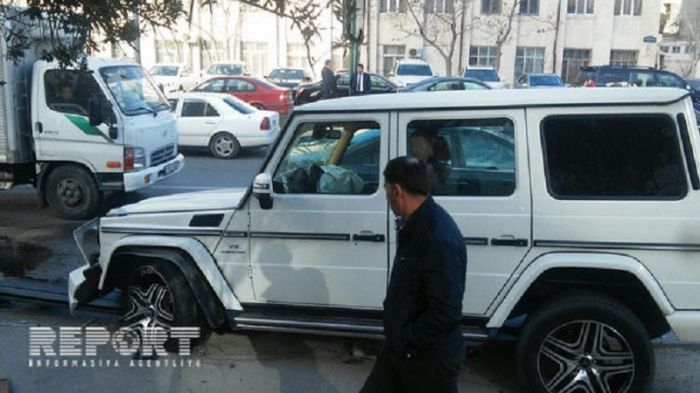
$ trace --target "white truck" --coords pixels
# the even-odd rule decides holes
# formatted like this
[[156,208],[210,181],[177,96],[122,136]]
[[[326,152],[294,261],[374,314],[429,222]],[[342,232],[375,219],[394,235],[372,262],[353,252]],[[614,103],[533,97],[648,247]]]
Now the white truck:
[[[178,153],[176,124],[167,101],[139,64],[105,59],[88,59],[87,69],[72,68],[62,69],[57,63],[38,60],[41,52],[51,46],[40,34],[41,26],[37,25],[30,35],[30,44],[23,57],[14,61],[6,58],[7,46],[3,37],[0,42],[0,191],[22,184],[32,184],[38,191],[41,206],[49,205],[59,216],[71,219],[83,219],[97,214],[104,191],[129,192],[146,187],[173,175],[183,168],[184,158]],[[6,21],[0,28],[5,38],[7,30],[15,28],[11,22]]]

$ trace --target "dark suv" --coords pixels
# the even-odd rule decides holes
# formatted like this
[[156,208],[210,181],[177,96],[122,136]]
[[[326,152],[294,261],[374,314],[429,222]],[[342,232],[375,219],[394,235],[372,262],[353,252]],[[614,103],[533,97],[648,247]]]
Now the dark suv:
[[576,86],[591,87],[673,87],[690,90],[690,86],[684,79],[673,73],[649,67],[607,66],[591,66],[587,67],[582,67],[575,83]]

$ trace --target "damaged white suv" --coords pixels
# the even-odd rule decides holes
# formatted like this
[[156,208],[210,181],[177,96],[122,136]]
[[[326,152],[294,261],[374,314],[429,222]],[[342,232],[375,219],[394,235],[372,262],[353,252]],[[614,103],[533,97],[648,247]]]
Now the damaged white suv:
[[[465,336],[470,340],[487,340],[499,332],[517,336],[520,379],[527,391],[640,392],[650,387],[655,373],[651,339],[672,331],[681,340],[700,341],[700,180],[698,170],[700,139],[691,102],[686,91],[674,89],[598,89],[445,92],[343,98],[297,107],[250,188],[181,194],[150,199],[110,211],[107,216],[79,228],[75,235],[88,263],[69,275],[70,308],[117,289],[128,300],[124,318],[165,326],[192,326],[364,336],[382,335],[382,305],[397,238],[382,187],[381,171],[391,157],[411,154],[426,161],[433,168],[433,196],[454,217],[465,237],[468,263],[463,309]],[[91,229],[98,231],[99,253],[91,254],[84,235]]]

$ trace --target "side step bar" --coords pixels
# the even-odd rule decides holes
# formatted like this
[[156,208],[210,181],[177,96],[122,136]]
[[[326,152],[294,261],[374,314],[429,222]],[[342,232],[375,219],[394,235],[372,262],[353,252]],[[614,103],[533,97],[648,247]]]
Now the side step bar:
[[[338,321],[328,318],[293,318],[287,317],[249,316],[243,313],[236,316],[229,316],[232,328],[236,330],[246,330],[291,333],[311,334],[376,339],[384,339],[382,321],[371,323],[365,321],[356,323],[346,319]],[[489,329],[479,328],[463,327],[462,332],[467,341],[484,341],[490,337]]]

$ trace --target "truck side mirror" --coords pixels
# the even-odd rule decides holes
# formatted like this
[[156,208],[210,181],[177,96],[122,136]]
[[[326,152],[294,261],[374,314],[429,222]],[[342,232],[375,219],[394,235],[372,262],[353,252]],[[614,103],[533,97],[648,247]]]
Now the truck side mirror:
[[259,173],[255,178],[253,182],[253,187],[252,189],[253,195],[258,201],[261,209],[267,210],[272,208],[273,204],[273,201],[271,193],[272,191],[272,179],[269,173]]
[[94,95],[89,98],[88,105],[89,124],[92,126],[96,126],[102,124],[104,121],[104,117],[103,104],[99,96]]

